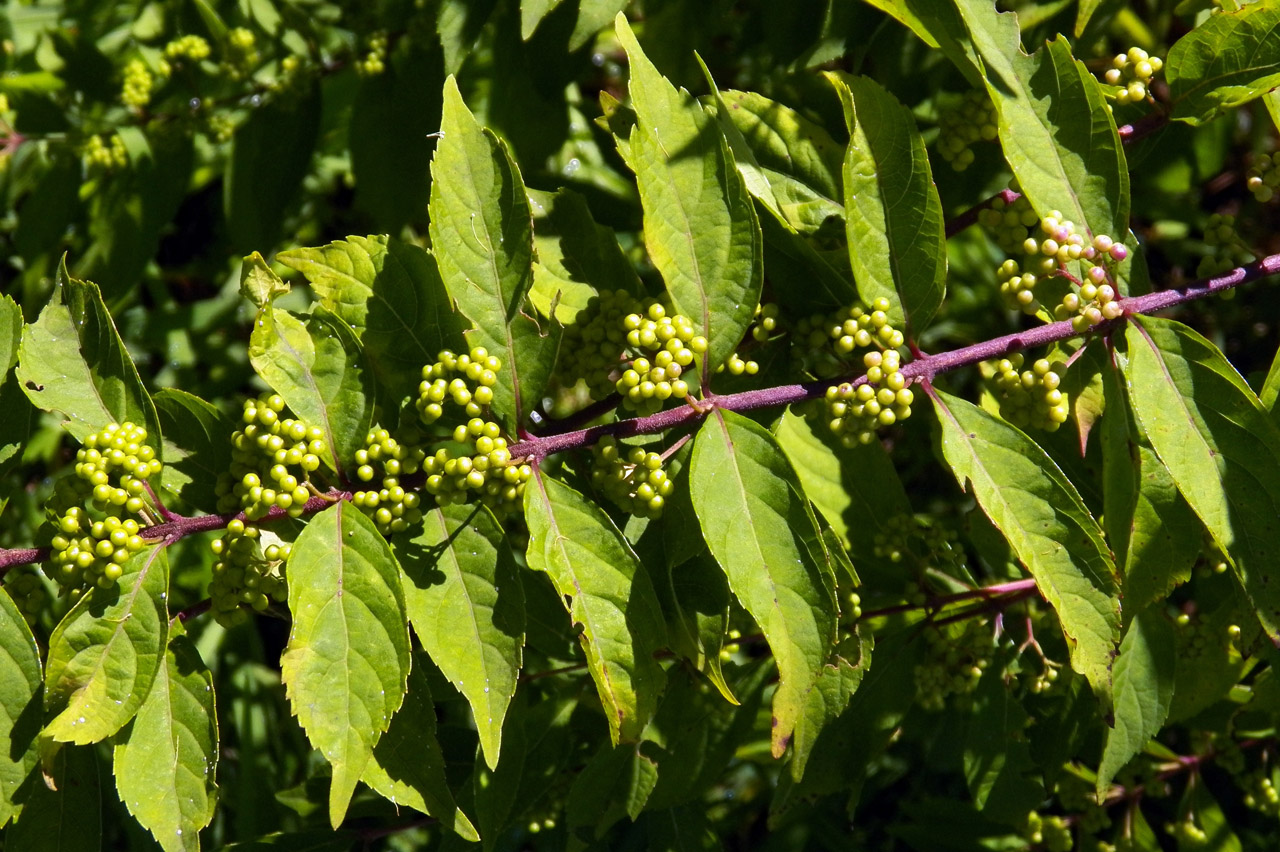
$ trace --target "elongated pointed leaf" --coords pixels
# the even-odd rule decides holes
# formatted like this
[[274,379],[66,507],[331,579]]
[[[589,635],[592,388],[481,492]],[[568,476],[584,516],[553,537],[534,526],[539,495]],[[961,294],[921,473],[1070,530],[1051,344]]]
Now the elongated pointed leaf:
[[442,137],[432,161],[433,184],[429,209],[432,246],[446,290],[474,325],[466,338],[503,360],[501,379],[495,389],[495,408],[518,424],[538,402],[552,370],[559,341],[550,324],[540,328],[526,297],[532,284],[533,251],[531,213],[521,174],[505,145],[488,128],[481,128],[465,104],[452,76],[445,82]]
[[[728,631],[730,595],[723,573],[704,550],[699,555],[674,565],[662,563],[645,565],[654,576],[653,584],[667,616],[667,631],[673,651],[691,662],[711,680],[725,700],[735,704],[739,703],[723,674],[720,656]],[[669,510],[677,508],[668,503]]]
[[872,638],[853,635],[840,642],[814,680],[805,698],[804,709],[796,724],[794,738],[794,755],[790,769],[791,778],[800,780],[819,735],[825,727],[833,722],[843,713],[871,663],[874,644]]
[[1176,644],[1172,624],[1156,607],[1144,610],[1132,620],[1121,643],[1114,667],[1114,725],[1108,734],[1095,785],[1099,797],[1105,796],[1116,773],[1146,746],[1147,741],[1158,733],[1168,714],[1173,694],[1176,664]]
[[624,17],[619,13],[615,28],[630,61],[629,92],[638,122],[631,132],[628,163],[635,169],[644,215],[645,245],[654,264],[663,277],[676,311],[689,317],[710,345],[706,361],[710,369],[720,364],[736,349],[752,320],[759,298],[762,280],[762,239],[755,209],[728,146],[716,123],[686,91],[678,90],[662,76],[644,54]]
[[340,502],[311,518],[293,546],[288,563],[289,605],[293,618],[288,644],[281,660],[282,678],[294,712],[313,746],[331,763],[333,774],[329,805],[330,822],[335,828],[342,822],[347,806],[377,743],[404,697],[410,664],[408,630],[398,564],[370,518],[346,502]]
[[468,817],[458,809],[445,777],[445,760],[437,739],[435,710],[424,665],[415,664],[409,674],[404,702],[392,718],[390,726],[374,748],[372,760],[366,765],[362,780],[394,803],[407,805],[436,818],[443,825],[467,840],[476,841],[480,838]]
[[943,212],[931,172],[927,152],[910,110],[877,83],[866,77],[845,77],[827,74],[843,103],[851,136],[842,167],[848,249],[860,297],[868,304],[881,297],[890,300],[890,318],[900,326],[905,319],[916,333],[924,328],[943,300],[947,267]]
[[792,468],[773,437],[760,426],[736,413],[716,410],[705,422],[695,438],[690,477],[692,501],[709,548],[725,573],[735,597],[760,625],[778,665],[779,685],[773,700],[772,750],[775,757],[781,756],[805,707],[806,696],[827,660],[835,635],[837,613],[832,578],[813,558],[807,542],[818,536]]
[[322,247],[295,249],[278,254],[275,259],[303,273],[319,298],[319,302],[347,323],[360,339],[371,366],[381,384],[390,388],[411,388],[417,384],[422,366],[435,361],[440,349],[462,347],[464,322],[452,307],[434,258],[421,247],[385,236],[351,237]]
[[1280,551],[1280,430],[1220,350],[1192,329],[1172,321],[1145,317],[1132,321],[1125,336],[1128,359],[1126,373],[1134,411],[1152,446],[1185,499],[1226,554],[1257,611],[1258,618],[1273,641],[1280,640],[1280,584],[1274,577],[1275,558]]
[[250,340],[249,358],[256,371],[285,401],[296,417],[324,430],[329,451],[322,458],[334,470],[352,459],[356,450],[362,447],[372,422],[374,404],[372,383],[359,343],[350,329],[342,320],[322,306],[317,306],[305,322],[284,310],[269,306],[260,311]]
[[600,840],[611,826],[625,816],[634,821],[643,809],[658,780],[658,766],[653,760],[643,754],[637,744],[605,745],[591,758],[578,776],[569,792],[566,811],[570,831],[582,841]]
[[23,616],[6,591],[0,588],[0,740],[5,746],[0,752],[0,828],[18,813],[20,807],[16,795],[20,787],[27,782],[39,759],[36,737],[40,729],[41,717],[40,691],[43,682],[40,655],[35,639]]
[[525,491],[525,511],[529,530],[528,563],[532,569],[546,571],[557,591],[566,600],[573,623],[582,625],[580,640],[605,711],[614,743],[636,740],[656,708],[664,673],[652,655],[666,644],[661,609],[647,574],[643,571],[634,552],[605,513],[568,486],[535,470],[535,477]]
[[114,734],[138,713],[163,662],[167,636],[168,615],[165,599],[170,571],[165,547],[156,546],[137,551],[123,566],[123,574],[112,588],[93,587],[69,611],[51,634],[45,676],[45,708],[56,715],[44,731],[55,740],[80,744],[96,742]]
[[1085,226],[1091,234],[1107,234],[1120,241],[1128,234],[1129,196],[1128,170],[1118,133],[1097,80],[1082,63],[1072,58],[1068,42],[1061,36],[1028,57],[1022,52],[1017,17],[1012,13],[1000,13],[988,0],[955,0],[967,32],[954,34],[971,45],[980,57],[989,94],[998,112],[999,139],[1021,190],[1042,217],[1056,208],[1079,227]]
[[1209,121],[1226,110],[1256,99],[1280,85],[1280,9],[1273,3],[1248,3],[1237,9],[1212,15],[1172,46],[1164,69],[1173,105],[1172,118],[1196,125]]
[[982,814],[1008,822],[1017,821],[1041,802],[1044,795],[1043,785],[1037,777],[1023,730],[1028,723],[1027,713],[1005,683],[1001,666],[991,666],[981,679],[975,693],[964,745],[964,768],[966,780],[975,805]]
[[973,494],[981,508],[1008,541],[1016,555],[1035,579],[1039,591],[1056,611],[1069,647],[1073,668],[1088,678],[1096,693],[1106,695],[1110,690],[1110,665],[1119,637],[1121,620],[1116,571],[1101,530],[1073,486],[1041,448],[1020,431],[963,399],[938,392],[933,400],[941,428],[941,451],[960,485]]
[[160,455],[161,435],[155,408],[103,302],[97,285],[68,277],[64,263],[59,265],[56,290],[37,322],[24,327],[16,376],[28,398],[38,408],[63,416],[66,428],[78,441],[112,423],[129,421],[148,428],[148,441]]
[[217,788],[213,777],[219,750],[212,676],[191,641],[184,634],[171,637],[168,649],[148,696],[130,725],[121,732],[114,749],[113,769],[120,798],[142,826],[150,831],[166,852],[194,852],[200,848],[199,831],[211,822],[216,805]]
[[6,848],[21,850],[56,850],[60,852],[102,852],[102,796],[99,766],[95,750],[87,747],[62,747],[43,770],[54,786],[47,784],[38,777],[33,780],[30,797],[24,806],[22,817],[5,833]]
[[415,632],[430,658],[470,703],[485,758],[491,768],[497,765],[504,717],[515,690],[522,661],[525,622],[523,590],[501,528],[487,509],[455,505],[440,507],[426,513],[422,531],[409,546],[400,548],[407,613]]

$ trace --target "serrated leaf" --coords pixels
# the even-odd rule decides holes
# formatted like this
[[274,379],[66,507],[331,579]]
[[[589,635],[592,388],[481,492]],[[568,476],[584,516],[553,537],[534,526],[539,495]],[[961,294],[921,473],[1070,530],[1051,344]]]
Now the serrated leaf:
[[569,791],[566,809],[569,831],[580,839],[589,842],[601,839],[610,827],[625,816],[634,821],[643,809],[658,780],[658,765],[643,754],[637,744],[604,745],[592,757],[575,780]]
[[872,662],[873,638],[854,634],[841,641],[833,650],[830,657],[818,673],[805,697],[803,712],[797,720],[793,742],[794,750],[790,773],[794,780],[800,780],[819,735],[825,727],[835,721],[845,710]]
[[1110,665],[1120,633],[1121,618],[1115,567],[1099,527],[1075,489],[1046,453],[1022,432],[964,400],[937,391],[933,398],[938,418],[942,453],[960,485],[975,496],[983,511],[1007,539],[1015,554],[1035,579],[1039,591],[1056,612],[1069,648],[1073,669],[1087,677],[1095,692],[1105,696],[1110,690]]
[[999,12],[986,0],[956,0],[967,32],[954,35],[969,42],[980,58],[988,93],[996,107],[1000,142],[1021,190],[1041,217],[1055,209],[1090,234],[1107,234],[1118,240],[1127,235],[1130,198],[1128,171],[1120,139],[1099,83],[1082,63],[1072,58],[1068,42],[1060,36],[1030,56],[1023,53],[1016,14]]
[[835,638],[837,612],[833,579],[812,557],[807,542],[818,536],[794,471],[771,434],[758,425],[733,412],[715,410],[697,432],[691,463],[690,486],[693,504],[710,551],[724,571],[734,595],[761,627],[778,665],[779,685],[773,700],[772,753],[781,756],[803,711],[808,691],[820,673]]
[[975,691],[964,744],[964,774],[975,805],[985,816],[1005,822],[1018,823],[1045,798],[1043,785],[1035,773],[1024,731],[1029,721],[1028,715],[1004,681],[1003,666],[993,665],[985,672]]
[[[723,573],[715,562],[704,552],[673,566],[663,559],[645,565],[654,577],[653,585],[667,615],[667,631],[673,651],[691,662],[711,680],[727,702],[738,703],[723,674],[720,657],[729,625],[730,594]],[[668,510],[677,508],[668,502]]]
[[452,76],[445,83],[442,129],[443,135],[432,161],[433,184],[429,208],[432,246],[446,290],[475,327],[466,335],[470,345],[483,347],[503,361],[499,384],[495,387],[495,408],[518,425],[539,402],[552,370],[559,342],[551,323],[540,328],[526,297],[532,284],[533,243],[530,207],[520,171],[506,147],[489,129],[480,127],[464,102]]
[[1170,47],[1164,70],[1173,107],[1171,117],[1195,125],[1203,124],[1225,111],[1255,99],[1280,85],[1280,9],[1272,2],[1246,4],[1233,11],[1224,11],[1210,16]]
[[10,368],[17,363],[24,322],[22,312],[17,303],[10,296],[0,294],[0,384],[4,383]]
[[414,631],[431,659],[470,704],[485,758],[491,768],[497,765],[504,719],[516,686],[522,660],[525,620],[523,590],[501,528],[487,509],[453,504],[437,508],[425,514],[422,531],[409,546],[399,547],[407,612]]
[[676,311],[688,317],[709,342],[706,364],[708,371],[723,363],[737,347],[753,319],[762,284],[762,237],[752,201],[719,126],[685,90],[678,90],[661,75],[645,55],[621,12],[615,20],[617,35],[629,59],[629,94],[638,120],[630,135],[628,164],[635,170],[644,214],[644,238],[651,260],[662,276]]
[[346,322],[363,344],[365,353],[381,384],[391,389],[409,389],[420,379],[422,365],[434,362],[441,348],[460,349],[463,343],[461,316],[454,311],[433,257],[421,247],[387,237],[352,237],[317,248],[293,249],[276,255],[278,261],[303,273],[319,298],[320,303]]
[[106,589],[94,586],[71,608],[51,634],[45,676],[45,710],[55,716],[43,732],[57,741],[81,744],[96,742],[116,733],[139,711],[162,665],[168,630],[167,595],[169,570],[166,547],[152,546],[137,552],[122,566],[124,572],[115,585]]
[[423,665],[414,665],[408,677],[404,702],[392,718],[390,725],[373,750],[372,760],[366,765],[362,780],[393,803],[407,805],[435,818],[445,827],[467,840],[476,841],[480,839],[470,820],[456,805],[445,775],[445,759],[436,735],[437,723],[429,684]]
[[1280,550],[1280,430],[1221,351],[1198,333],[1174,321],[1143,317],[1133,319],[1126,332],[1127,364],[1125,370],[1134,411],[1156,453],[1187,502],[1228,557],[1271,640],[1280,640],[1280,585],[1272,575],[1276,557]]
[[182,390],[166,388],[159,391],[154,397],[157,413],[165,433],[164,448],[165,463],[160,478],[161,487],[190,505],[207,510],[215,509],[217,501],[215,486],[219,476],[230,469],[231,445],[229,438],[234,428],[230,421],[211,403]]
[[274,272],[259,252],[254,251],[243,259],[241,269],[239,293],[257,308],[261,309],[271,305],[274,299],[290,292],[291,287]]
[[83,747],[61,747],[44,768],[46,781],[35,778],[21,817],[5,834],[5,847],[17,850],[56,850],[60,852],[99,852],[102,848],[102,797],[97,756],[94,749]]
[[30,783],[33,770],[40,760],[36,739],[41,723],[41,688],[43,681],[39,648],[29,626],[6,590],[0,589],[0,744],[4,744],[0,751],[0,828],[8,823],[20,810],[18,791],[26,783]]
[[218,756],[218,737],[212,676],[192,643],[184,634],[171,637],[168,650],[149,693],[132,722],[118,735],[113,754],[113,771],[121,800],[143,827],[149,830],[166,852],[200,850],[199,831],[213,819],[217,795],[214,772]]
[[403,699],[410,665],[409,637],[399,570],[395,557],[372,521],[357,508],[341,501],[311,518],[293,545],[288,562],[289,608],[293,618],[288,644],[281,658],[282,678],[294,712],[313,746],[324,755],[334,769],[329,804],[330,823],[335,828],[342,822],[347,806],[377,743]]
[[613,743],[636,741],[655,709],[665,675],[652,655],[667,644],[660,606],[648,576],[629,545],[605,513],[573,489],[536,469],[533,480],[527,485],[524,504],[529,536],[527,558],[530,568],[546,572],[567,606],[574,623],[582,625],[580,639],[609,724]]
[[331,469],[338,470],[353,458],[356,450],[362,447],[372,422],[374,405],[372,379],[365,365],[361,348],[350,328],[337,316],[322,306],[316,306],[305,322],[285,310],[269,306],[259,311],[250,340],[249,359],[255,370],[285,401],[294,416],[324,431],[328,451],[321,458]]
[[932,176],[925,145],[910,110],[876,82],[866,77],[847,77],[828,72],[827,76],[843,103],[851,137],[842,166],[848,251],[860,297],[869,305],[879,298],[889,299],[891,320],[901,327],[905,318],[908,328],[918,335],[941,304],[944,292],[947,267],[943,211]]
[[1107,734],[1106,743],[1096,781],[1096,790],[1100,798],[1105,796],[1115,775],[1133,757],[1142,751],[1148,741],[1158,733],[1167,717],[1173,695],[1176,664],[1174,631],[1168,619],[1155,607],[1149,607],[1132,619],[1122,640],[1113,671],[1114,684],[1113,701],[1114,726]]
[[160,456],[161,436],[155,408],[103,302],[98,285],[69,278],[63,261],[59,266],[54,294],[36,322],[24,327],[16,376],[27,396],[36,407],[63,416],[65,427],[78,441],[112,423],[129,421],[148,428],[148,441]]

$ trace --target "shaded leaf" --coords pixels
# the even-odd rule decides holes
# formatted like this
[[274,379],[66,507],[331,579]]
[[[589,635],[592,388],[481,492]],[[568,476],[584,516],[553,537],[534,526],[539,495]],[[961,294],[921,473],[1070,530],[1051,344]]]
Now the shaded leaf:
[[[673,651],[690,662],[707,676],[726,700],[734,704],[739,703],[723,675],[720,656],[729,627],[730,593],[723,573],[706,551],[673,566],[663,559],[657,564],[645,562],[653,578],[653,584],[667,616],[667,632]],[[668,510],[676,508],[669,503]]]
[[1176,659],[1176,645],[1173,629],[1167,618],[1156,607],[1149,607],[1133,618],[1122,640],[1114,666],[1113,714],[1114,726],[1107,734],[1106,743],[1096,781],[1098,797],[1105,796],[1115,775],[1133,757],[1141,752],[1149,740],[1159,732],[1168,714],[1174,690]]
[[340,502],[312,517],[292,547],[288,564],[289,606],[293,619],[287,648],[281,658],[282,678],[294,712],[310,740],[333,767],[329,804],[330,822],[335,828],[341,823],[351,797],[377,743],[403,699],[410,665],[408,628],[397,561],[371,519],[346,502]]
[[1099,527],[1075,489],[1044,451],[1022,432],[964,400],[937,391],[933,398],[938,418],[942,453],[960,485],[970,492],[1034,578],[1040,592],[1056,612],[1069,648],[1073,668],[1088,678],[1096,693],[1104,695],[1110,691],[1110,664],[1119,638],[1121,617],[1115,568]]
[[515,690],[522,661],[525,622],[523,590],[501,528],[487,509],[453,504],[426,512],[422,531],[409,546],[399,546],[407,613],[415,633],[433,662],[469,701],[486,760],[491,768],[497,765],[504,717]]
[[1019,822],[1045,798],[1043,785],[1035,773],[1024,731],[1030,720],[1021,703],[1013,696],[1004,681],[1003,665],[992,665],[985,672],[975,691],[964,744],[964,774],[978,811],[991,818],[1010,823]]
[[433,249],[446,290],[475,327],[466,335],[471,346],[482,346],[503,362],[495,395],[494,407],[518,425],[537,404],[552,371],[559,341],[551,326],[540,328],[526,299],[532,283],[533,244],[530,206],[520,172],[505,145],[489,129],[480,127],[463,101],[453,77],[446,80],[442,124],[443,135],[432,161],[433,186],[430,203],[430,231]]
[[56,850],[60,852],[99,852],[102,848],[102,795],[98,761],[94,749],[82,747],[61,747],[44,768],[47,784],[36,778],[31,786],[31,794],[23,809],[21,818],[8,830],[4,839],[6,848],[18,850]]
[[212,404],[183,390],[164,388],[154,396],[157,413],[165,434],[164,447],[165,464],[161,473],[160,483],[162,488],[177,496],[189,505],[208,510],[215,508],[217,503],[215,486],[219,476],[230,469],[231,447],[229,437],[234,429],[233,424]]
[[662,276],[676,311],[688,317],[709,342],[706,369],[718,367],[737,347],[753,319],[762,284],[762,238],[755,210],[728,146],[716,123],[686,91],[678,90],[657,71],[642,50],[621,13],[615,21],[618,38],[627,53],[630,67],[628,89],[638,123],[630,130],[628,163],[636,173],[644,217],[645,244],[653,263]]
[[580,639],[607,718],[613,743],[635,741],[654,712],[664,676],[653,655],[667,643],[658,599],[635,554],[605,512],[574,490],[537,469],[526,490],[524,507],[529,528],[528,565],[535,570],[545,571],[568,607],[573,623],[582,625]]
[[404,702],[393,716],[389,727],[374,748],[371,762],[366,765],[362,779],[367,784],[394,803],[407,805],[436,818],[445,827],[470,841],[480,840],[468,817],[458,809],[445,777],[445,759],[436,735],[436,717],[428,680],[423,665],[414,665],[409,674]]
[[818,673],[805,697],[803,712],[797,720],[793,742],[794,754],[790,770],[793,780],[801,779],[813,748],[822,730],[837,719],[844,711],[871,663],[874,640],[856,633],[841,641],[833,650],[830,657]]
[[117,737],[113,758],[113,771],[121,800],[143,827],[149,830],[166,852],[200,849],[199,832],[213,819],[217,795],[214,773],[218,755],[218,738],[212,676],[191,641],[184,635],[173,635],[149,694],[130,725]]
[[28,398],[38,408],[60,415],[68,432],[79,441],[110,423],[129,421],[148,428],[148,441],[160,454],[161,436],[157,416],[152,402],[102,300],[98,286],[68,277],[64,261],[59,266],[54,294],[36,322],[24,327],[16,376]]
[[44,731],[56,741],[83,744],[97,742],[115,733],[138,713],[163,663],[167,637],[168,616],[165,598],[170,578],[166,547],[152,546],[137,552],[122,566],[124,572],[115,585],[106,589],[94,586],[71,608],[51,634],[45,676],[45,709],[55,716]]
[[1219,348],[1188,327],[1173,321],[1145,317],[1133,319],[1126,332],[1127,364],[1125,368],[1133,409],[1152,446],[1185,499],[1229,559],[1271,640],[1280,640],[1280,587],[1271,570],[1280,551],[1280,430]]
[[6,746],[0,749],[0,828],[20,812],[18,790],[30,780],[41,783],[30,774],[40,760],[36,740],[41,724],[41,688],[43,681],[39,648],[29,626],[6,590],[0,589],[0,742]]
[[1254,100],[1280,85],[1280,9],[1273,3],[1247,3],[1234,10],[1211,15],[1170,47],[1164,70],[1173,107],[1171,117],[1195,125],[1203,124],[1229,109]]
[[841,98],[851,136],[842,167],[849,255],[860,297],[868,306],[881,297],[890,300],[890,316],[895,325],[902,326],[905,316],[908,328],[919,334],[940,305],[944,294],[947,265],[942,205],[932,178],[926,147],[910,110],[876,82],[866,77],[845,77],[828,72],[827,77]]
[[566,811],[569,830],[585,841],[599,840],[613,824],[625,816],[634,821],[643,809],[658,780],[658,765],[643,754],[637,744],[604,745],[590,759],[569,790]]
[[806,696],[826,661],[835,636],[837,611],[834,596],[834,578],[813,560],[808,543],[818,536],[794,471],[771,434],[753,422],[733,412],[715,410],[698,430],[691,463],[690,484],[693,503],[709,549],[724,571],[734,595],[760,626],[778,664],[779,684],[773,700],[772,750],[775,757],[781,756],[804,709]]

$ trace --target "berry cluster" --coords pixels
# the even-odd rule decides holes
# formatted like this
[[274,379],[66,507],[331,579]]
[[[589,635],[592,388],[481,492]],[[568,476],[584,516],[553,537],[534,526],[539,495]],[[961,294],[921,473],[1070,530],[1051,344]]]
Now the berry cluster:
[[155,456],[155,450],[146,443],[149,434],[145,428],[126,421],[122,424],[110,423],[100,432],[87,436],[76,456],[75,473],[91,497],[95,507],[102,510],[121,508],[132,514],[142,514],[146,506],[147,480],[161,472],[162,464]]
[[493,398],[493,387],[497,384],[501,361],[481,347],[475,347],[470,353],[456,354],[449,350],[441,350],[435,363],[424,366],[415,404],[423,424],[432,425],[445,414],[444,404],[451,402],[461,409],[467,418],[477,418],[484,414]]
[[123,80],[122,84],[121,99],[125,106],[135,109],[142,109],[150,103],[152,91],[155,83],[154,78],[143,59],[134,58],[127,61],[122,74]]
[[84,144],[80,153],[84,156],[87,171],[94,173],[107,173],[129,166],[129,156],[123,139],[117,134],[110,134],[109,141],[102,135],[91,135]]
[[[1212,253],[1201,258],[1196,271],[1197,277],[1207,277],[1222,274],[1252,260],[1253,256],[1248,247],[1239,236],[1236,230],[1236,216],[1221,214],[1212,214],[1207,220],[1204,232],[1204,243],[1212,249]],[[1226,290],[1223,295],[1234,295],[1235,290]]]
[[211,54],[211,48],[207,40],[197,35],[186,35],[172,41],[165,45],[161,62],[161,72],[163,76],[170,76],[174,65],[182,65],[188,63],[198,63],[208,58]]
[[628,314],[623,321],[629,351],[637,353],[625,366],[614,388],[622,396],[624,406],[643,415],[651,414],[661,409],[667,398],[683,399],[688,396],[689,386],[681,377],[685,369],[694,363],[695,356],[705,354],[708,346],[707,340],[696,333],[691,320],[679,314],[668,316],[662,304],[653,300],[644,311]]
[[1262,155],[1246,170],[1246,185],[1249,190],[1260,203],[1267,203],[1275,198],[1280,187],[1280,150],[1270,155]]
[[29,624],[33,624],[48,602],[48,595],[38,570],[35,566],[22,566],[11,569],[3,578],[4,588]]
[[860,349],[896,349],[904,344],[904,335],[892,326],[887,315],[890,305],[887,299],[881,298],[874,301],[870,310],[857,305],[828,314],[819,314],[800,320],[796,325],[795,343],[792,350],[794,366],[798,372],[806,372],[818,378],[832,378],[848,373],[853,363],[854,353]]
[[227,32],[223,55],[222,67],[231,79],[240,79],[249,75],[260,59],[255,43],[255,37],[252,31],[243,27],[236,27]]
[[1051,363],[1046,359],[1038,359],[1032,364],[1031,369],[1023,370],[1024,359],[1022,353],[1016,353],[991,365],[992,373],[987,382],[988,390],[999,404],[1001,416],[1008,422],[1020,428],[1032,428],[1055,431],[1067,420],[1069,413],[1069,400],[1060,387],[1067,366],[1060,362]]
[[1109,85],[1117,87],[1112,96],[1120,104],[1137,103],[1147,99],[1149,86],[1153,76],[1161,70],[1163,63],[1159,57],[1153,57],[1139,47],[1132,47],[1125,53],[1116,55],[1112,62],[1112,67],[1105,72],[1104,79]]
[[1043,848],[1050,852],[1070,852],[1074,847],[1069,823],[1064,817],[1055,815],[1043,815],[1033,811],[1028,816],[1023,835],[1030,844]]
[[939,130],[937,145],[939,154],[957,171],[962,171],[974,162],[975,156],[970,146],[977,142],[995,140],[998,134],[997,114],[994,106],[985,91],[975,89],[966,93],[959,104],[953,108],[945,110],[938,116]]
[[1245,791],[1243,801],[1246,807],[1260,812],[1271,817],[1280,816],[1280,791],[1277,791],[1273,778],[1261,770],[1248,774],[1240,783]]
[[322,428],[283,415],[286,403],[279,395],[270,394],[245,401],[242,415],[243,427],[232,434],[233,451],[229,477],[221,478],[215,488],[219,497],[218,510],[223,513],[241,509],[251,521],[263,517],[275,506],[284,510],[292,517],[300,517],[313,492],[309,485],[309,475],[320,467],[322,457],[329,451]]
[[780,311],[779,306],[775,303],[763,303],[757,305],[754,319],[749,332],[752,338],[759,343],[765,343],[772,339],[779,330],[778,324]]
[[416,474],[421,469],[425,456],[424,451],[399,442],[385,429],[376,427],[367,434],[364,448],[356,451],[355,460],[358,465],[356,477],[363,482],[370,482],[380,477],[380,488],[355,491],[351,501],[372,518],[383,536],[401,532],[421,522],[420,495],[405,490],[400,484],[399,476]]
[[910,416],[914,396],[901,373],[900,355],[894,348],[883,351],[871,350],[863,356],[866,381],[856,386],[848,382],[827,388],[825,399],[829,427],[846,447],[872,443],[877,428],[891,425]]
[[[979,212],[978,223],[988,229],[1000,249],[1007,254],[1013,254],[1019,251],[1040,221],[1040,217],[1035,212],[1025,195],[1020,195],[1011,202],[1007,202],[1003,196],[998,196],[993,199],[990,205]],[[1017,193],[1018,187],[1015,181],[1009,188]]]
[[[920,574],[927,570],[962,579],[968,574],[967,561],[956,531],[948,527],[935,523],[927,516],[900,514],[886,520],[881,530],[874,535],[873,552],[878,558],[885,559],[894,564],[902,564],[905,560],[914,559],[919,563],[915,567]],[[921,592],[916,602],[923,603],[926,599]]]
[[663,456],[640,447],[629,447],[619,444],[612,436],[606,436],[591,448],[592,456],[591,482],[594,487],[622,509],[633,515],[654,519],[661,516],[667,498],[675,486],[663,468]]
[[585,381],[593,399],[603,399],[616,390],[617,371],[627,346],[628,332],[624,324],[627,316],[640,310],[640,303],[627,291],[626,290],[603,291],[591,297],[572,323],[565,326],[561,347],[561,356],[557,366],[557,376],[564,387],[571,387],[581,376]]
[[925,709],[936,711],[942,710],[949,695],[969,695],[976,687],[992,656],[992,637],[984,622],[978,619],[970,619],[940,627],[931,625],[925,628],[924,635],[927,646],[926,659],[918,664],[915,673],[918,700]]
[[52,540],[50,562],[53,568],[53,576],[65,592],[72,592],[94,585],[108,589],[122,576],[124,563],[135,553],[143,549],[147,543],[140,535],[141,528],[136,520],[129,518],[122,520],[113,514],[100,521],[91,521],[84,508],[72,506],[56,522],[57,531]]
[[356,60],[355,65],[357,73],[362,76],[377,76],[385,71],[385,61],[388,45],[386,33],[376,33],[370,37],[366,45],[367,50],[364,56]]
[[1060,682],[1058,665],[1046,659],[1042,668],[1026,679],[1026,689],[1033,694],[1040,695],[1051,691],[1056,683]]
[[261,546],[259,530],[236,518],[229,523],[222,537],[212,542],[211,549],[218,559],[214,562],[208,591],[214,616],[219,623],[229,627],[244,621],[248,614],[240,607],[247,606],[258,612],[264,611],[273,601],[279,603],[287,600],[287,587],[284,574],[284,562],[289,557],[290,545],[286,543]]

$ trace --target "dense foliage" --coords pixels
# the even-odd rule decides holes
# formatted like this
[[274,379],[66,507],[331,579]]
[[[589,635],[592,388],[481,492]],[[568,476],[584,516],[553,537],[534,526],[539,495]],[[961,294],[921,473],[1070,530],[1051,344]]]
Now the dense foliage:
[[1266,850],[1280,833],[1280,431],[1276,296],[1266,279],[1280,272],[1280,2],[1014,2],[1003,12],[985,0],[711,0],[229,0],[15,3],[0,10],[0,544],[0,841],[5,849],[795,849]]

